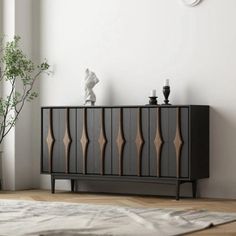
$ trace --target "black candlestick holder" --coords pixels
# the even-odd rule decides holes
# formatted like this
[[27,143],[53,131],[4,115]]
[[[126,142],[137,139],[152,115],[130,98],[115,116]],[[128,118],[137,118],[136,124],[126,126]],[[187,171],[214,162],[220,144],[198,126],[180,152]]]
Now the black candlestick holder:
[[149,104],[150,105],[157,105],[157,97],[155,96],[150,96],[149,99],[150,97]]
[[164,105],[171,105],[169,102],[168,98],[170,93],[170,86],[164,86],[163,89],[163,94],[165,98],[163,106]]

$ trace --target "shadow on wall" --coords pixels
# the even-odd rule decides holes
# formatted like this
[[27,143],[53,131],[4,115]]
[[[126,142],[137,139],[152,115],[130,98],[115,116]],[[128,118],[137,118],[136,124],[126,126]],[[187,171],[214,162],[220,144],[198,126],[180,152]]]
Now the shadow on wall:
[[0,0],[0,35],[4,34],[3,33],[3,4],[2,0]]
[[[2,0],[0,0],[0,39],[3,34],[3,5]],[[1,97],[3,90],[2,92],[2,87],[0,87],[0,97]],[[1,53],[0,55],[1,57]]]
[[[228,198],[230,197],[236,199],[236,188],[231,186],[236,186],[236,175],[235,169],[236,163],[236,146],[235,142],[236,138],[236,112],[230,105],[223,102],[224,101],[222,95],[217,98],[206,97],[205,94],[208,88],[206,87],[201,88],[199,84],[191,84],[191,85],[187,83],[180,87],[184,91],[181,95],[181,100],[177,97],[171,98],[177,103],[182,103],[183,101],[187,101],[191,104],[203,104],[210,105],[210,173],[210,177],[199,181],[199,192],[201,197],[207,197]],[[235,177],[235,178],[232,178],[233,172]],[[214,96],[214,92],[211,94]],[[212,105],[213,101],[215,105]]]
[[[40,91],[40,80],[36,82],[35,87],[38,92],[39,90],[39,98],[33,101],[32,110],[32,127],[31,129],[35,131],[33,132],[32,133],[32,150],[33,166],[32,168],[33,188],[39,188],[40,184],[40,135],[35,135],[36,132],[36,134],[40,134],[41,130],[41,126],[40,119],[41,115],[40,110],[41,102],[41,98],[40,98],[42,91]],[[33,26],[31,31],[32,33],[32,55],[33,61],[38,64],[41,60],[41,45],[40,41],[41,37],[40,38],[41,32],[41,7],[42,1],[32,1],[32,9],[31,13],[32,25]],[[36,26],[38,27],[33,27]]]
[[[32,23],[32,31],[31,29],[32,35],[31,34],[32,39],[32,56],[35,63],[39,63],[41,60],[41,46],[40,42],[41,28],[41,1],[32,1],[31,7],[32,7],[31,15]],[[34,26],[38,26],[39,27],[34,27]]]
[[232,177],[232,173],[236,172],[235,171],[236,161],[235,154],[236,156],[236,147],[235,143],[236,137],[236,124],[235,119],[230,117],[236,117],[231,114],[232,110],[228,107],[219,107],[215,106],[210,108],[210,178],[208,179],[202,180],[200,184],[201,194],[202,197],[215,197],[226,198],[230,195],[234,194],[236,198],[236,187],[233,194],[232,191],[232,186],[235,186],[235,181]]
[[[199,91],[198,87],[199,85],[193,82],[185,83],[181,84],[180,89],[181,87],[181,91],[179,91],[181,94],[181,99],[186,105],[186,100],[187,102],[187,104],[195,105],[193,104],[200,105],[208,105],[204,99],[204,96],[199,95]],[[186,79],[189,81],[190,81],[194,78],[190,77]],[[174,100],[178,100],[178,97],[175,97]],[[179,103],[179,102],[180,101],[176,102]],[[182,101],[181,103],[183,103]]]
[[114,88],[111,81],[113,81],[112,78],[108,78],[104,84],[103,82],[104,89],[103,87],[103,91],[107,91],[106,92],[105,94],[101,94],[102,99],[101,100],[101,105],[106,105],[110,106],[114,105],[115,100],[114,93]]

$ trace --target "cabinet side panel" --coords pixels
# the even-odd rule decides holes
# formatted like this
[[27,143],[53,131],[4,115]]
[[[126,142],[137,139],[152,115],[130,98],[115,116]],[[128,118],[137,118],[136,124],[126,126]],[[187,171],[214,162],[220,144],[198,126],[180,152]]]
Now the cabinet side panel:
[[209,177],[209,107],[207,106],[191,106],[190,109],[190,129],[191,141],[190,145],[191,151],[190,150],[191,160],[191,167],[190,178],[192,179],[205,178]]
[[50,172],[49,167],[49,150],[47,140],[47,138],[49,130],[49,125],[50,119],[49,115],[50,115],[49,109],[42,109],[42,118],[41,116],[42,122],[42,128],[41,126],[42,132],[41,142],[42,147],[41,152],[41,169],[42,173],[48,173]]
[[69,109],[69,128],[71,141],[69,153],[69,173],[76,173],[76,152],[77,154],[76,147],[76,109]]
[[77,140],[76,138],[77,146],[77,156],[76,154],[77,160],[77,173],[82,174],[83,172],[83,160],[84,160],[82,144],[81,139],[82,141],[83,124],[84,121],[83,120],[84,110],[79,108],[77,110],[76,108],[77,113],[76,122],[76,130]]

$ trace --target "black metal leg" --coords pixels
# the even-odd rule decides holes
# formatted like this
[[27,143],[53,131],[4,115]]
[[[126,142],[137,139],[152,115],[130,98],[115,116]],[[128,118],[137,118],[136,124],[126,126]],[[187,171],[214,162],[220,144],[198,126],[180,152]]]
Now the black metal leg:
[[197,190],[197,181],[195,180],[193,181],[192,182],[192,194],[193,198],[196,198]]
[[55,193],[55,179],[52,175],[51,177],[51,192],[52,194]]
[[78,192],[78,180],[76,178],[75,183],[75,192]]
[[75,180],[73,179],[71,179],[71,192],[74,192],[75,188],[74,190]]
[[178,179],[176,182],[176,200],[179,200],[180,184],[180,182]]

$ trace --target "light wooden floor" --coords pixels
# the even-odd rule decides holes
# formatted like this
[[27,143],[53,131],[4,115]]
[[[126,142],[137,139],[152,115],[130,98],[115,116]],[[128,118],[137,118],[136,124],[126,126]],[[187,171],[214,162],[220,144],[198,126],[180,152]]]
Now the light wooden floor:
[[[6,192],[2,191],[0,193],[0,199],[10,199],[44,201],[58,201],[80,203],[105,204],[110,204],[123,206],[138,207],[175,207],[201,209],[206,209],[214,211],[219,211],[236,212],[236,200],[225,200],[203,199],[182,199],[179,201],[177,201],[172,198],[167,198],[139,196],[132,196],[100,194],[75,193],[65,192],[57,192],[56,194],[52,194],[48,191],[38,190],[29,190],[25,191]],[[217,236],[222,235],[229,236],[236,235],[236,222],[226,224],[206,230],[190,234],[188,235],[192,235]]]

